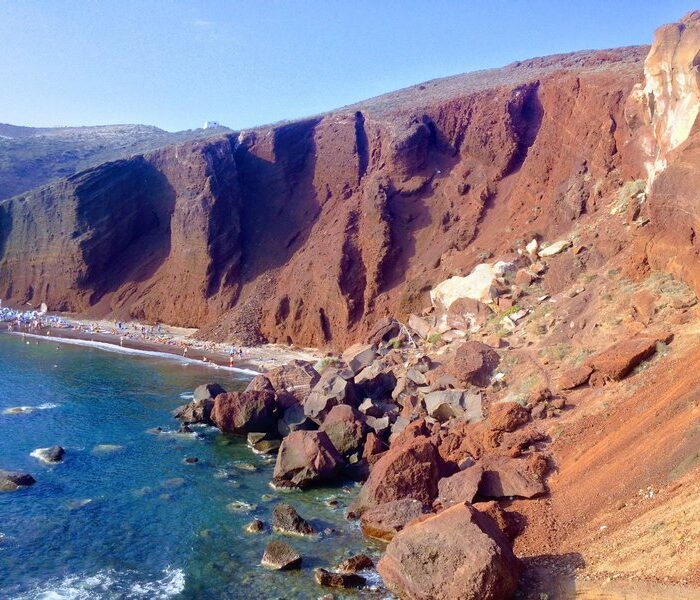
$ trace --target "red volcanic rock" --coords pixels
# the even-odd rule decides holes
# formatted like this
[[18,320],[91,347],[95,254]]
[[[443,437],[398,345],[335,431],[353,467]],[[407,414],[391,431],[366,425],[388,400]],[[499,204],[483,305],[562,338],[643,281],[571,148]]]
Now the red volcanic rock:
[[353,382],[346,379],[340,370],[329,367],[324,370],[319,380],[310,392],[303,405],[305,415],[317,423],[322,423],[326,416],[333,407],[339,404],[355,404],[355,395]]
[[377,456],[386,451],[389,447],[373,432],[368,432],[363,449],[362,458],[370,464],[374,464],[377,460]]
[[344,462],[342,457],[337,451],[326,434],[319,431],[302,431],[291,432],[283,441],[278,453],[273,476],[273,484],[282,487],[292,487],[305,488],[317,483],[334,479]]
[[362,415],[355,409],[348,405],[335,405],[329,412],[319,430],[325,432],[339,453],[348,456],[359,451],[363,448],[366,429]]
[[277,367],[266,372],[265,376],[269,381],[272,387],[277,394],[279,405],[285,408],[298,402],[303,404],[312,389],[318,381],[320,376],[311,363],[300,360],[296,360],[284,365]]
[[477,464],[461,471],[449,477],[443,478],[438,482],[438,496],[436,501],[444,508],[460,503],[472,503],[478,491],[482,476],[482,470],[481,465]]
[[368,478],[354,502],[352,509],[354,513],[360,514],[367,509],[388,502],[405,498],[412,498],[418,500],[425,506],[430,506],[437,495],[437,484],[442,474],[442,462],[435,446],[427,438],[419,438],[398,447],[392,447],[376,462]]
[[622,341],[613,345],[602,352],[589,358],[585,364],[605,377],[616,381],[625,377],[633,368],[656,352],[656,338],[648,338],[640,337]]
[[466,331],[474,330],[484,325],[492,314],[492,312],[487,305],[477,300],[469,298],[460,298],[453,302],[448,309],[446,323],[451,328]]
[[563,374],[559,380],[559,387],[563,390],[569,390],[578,387],[587,383],[593,372],[593,368],[589,365],[584,364],[584,365],[570,369]]
[[369,537],[385,541],[391,541],[395,535],[410,523],[423,515],[425,511],[423,504],[419,501],[412,498],[403,498],[403,499],[391,501],[366,510],[360,517],[360,522],[363,533]]
[[211,420],[222,432],[240,434],[250,432],[270,432],[276,430],[275,410],[276,406],[274,393],[267,391],[248,391],[219,394],[216,398],[211,414]]
[[493,522],[468,504],[458,504],[424,520],[411,525],[395,536],[388,546],[377,568],[388,589],[402,598],[409,600],[425,600],[433,598],[448,600],[509,600],[517,588],[521,565],[512,552],[509,542]]
[[530,498],[546,493],[546,489],[542,480],[543,472],[533,472],[531,463],[524,459],[495,456],[490,456],[482,459],[479,464],[483,472],[478,489],[479,495],[488,498],[503,498],[512,496]]
[[[603,61],[597,51],[536,59],[499,69],[454,77],[371,100],[324,116],[191,142],[96,167],[0,204],[0,297],[19,304],[46,302],[51,309],[200,327],[200,335],[223,340],[237,338],[340,348],[367,337],[379,319],[392,314],[401,322],[425,309],[429,290],[448,274],[465,272],[473,266],[477,249],[470,239],[499,256],[535,229],[546,239],[560,239],[584,212],[594,214],[597,201],[620,188],[622,168],[634,150],[622,144],[629,133],[623,107],[631,89],[640,79],[645,49],[629,48],[609,52]],[[683,191],[683,207],[692,210],[692,181]],[[673,218],[679,232],[688,230],[680,212]],[[665,210],[672,213],[673,204],[658,197]],[[692,174],[693,159],[687,156],[687,174]],[[502,224],[507,221],[512,233],[504,236]]]
[[464,385],[471,384],[483,387],[487,386],[490,382],[491,374],[498,364],[500,359],[497,353],[489,345],[474,341],[467,341],[459,346],[452,361],[448,366],[449,374],[455,377]]
[[500,402],[492,405],[489,412],[488,423],[489,428],[495,431],[511,432],[526,424],[530,419],[529,411],[519,404],[515,402]]

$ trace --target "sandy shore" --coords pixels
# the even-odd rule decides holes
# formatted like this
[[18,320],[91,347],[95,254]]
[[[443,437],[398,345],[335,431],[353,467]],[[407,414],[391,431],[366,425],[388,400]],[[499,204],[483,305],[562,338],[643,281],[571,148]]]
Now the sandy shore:
[[72,318],[56,315],[67,324],[63,327],[53,326],[30,330],[25,327],[18,330],[14,324],[5,322],[0,323],[0,331],[7,331],[11,325],[15,333],[21,333],[38,337],[49,338],[53,341],[70,340],[85,342],[80,345],[111,346],[136,353],[143,353],[167,355],[217,367],[232,367],[243,372],[262,372],[297,359],[315,362],[322,357],[312,349],[296,349],[280,345],[269,344],[252,347],[236,347],[236,351],[242,350],[242,357],[237,354],[232,358],[230,353],[232,345],[193,339],[191,336],[198,330],[161,325],[157,328],[136,322],[122,323],[122,330],[118,329],[117,322],[106,320],[96,321]]

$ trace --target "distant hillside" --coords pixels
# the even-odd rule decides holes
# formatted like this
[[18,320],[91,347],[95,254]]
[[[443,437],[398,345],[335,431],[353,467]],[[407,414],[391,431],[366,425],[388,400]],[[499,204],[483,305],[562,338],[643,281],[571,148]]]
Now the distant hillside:
[[171,133],[155,127],[140,125],[114,125],[89,127],[38,128],[0,124],[0,199],[7,198],[57,179],[105,162],[149,151],[175,143],[218,135],[229,130],[225,128],[191,130]]

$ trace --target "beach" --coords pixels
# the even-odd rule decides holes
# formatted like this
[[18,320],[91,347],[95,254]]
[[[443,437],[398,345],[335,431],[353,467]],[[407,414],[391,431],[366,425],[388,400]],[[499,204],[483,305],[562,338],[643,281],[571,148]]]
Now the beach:
[[35,325],[25,323],[19,326],[13,321],[0,321],[0,330],[37,339],[49,339],[54,342],[72,343],[76,345],[89,345],[100,349],[136,354],[152,354],[210,365],[215,368],[233,368],[242,372],[257,373],[297,360],[316,362],[322,358],[320,354],[312,349],[299,349],[276,344],[268,344],[251,347],[234,346],[223,343],[194,339],[197,329],[175,327],[164,325],[154,326],[132,321],[122,322],[107,320],[89,320],[48,314],[41,317]]

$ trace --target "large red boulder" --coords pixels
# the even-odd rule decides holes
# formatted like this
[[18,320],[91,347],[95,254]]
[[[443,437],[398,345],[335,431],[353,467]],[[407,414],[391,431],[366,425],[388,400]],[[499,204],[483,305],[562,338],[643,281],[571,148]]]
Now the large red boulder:
[[478,464],[467,468],[453,475],[441,479],[438,483],[438,496],[437,501],[442,507],[446,508],[455,504],[467,502],[472,503],[478,491],[482,476],[482,469]]
[[519,497],[530,498],[547,493],[543,481],[543,469],[539,460],[540,456],[536,454],[532,459],[520,458],[512,458],[501,456],[491,456],[483,458],[478,464],[483,470],[478,489],[480,496],[487,498]]
[[521,570],[520,563],[513,553],[507,539],[492,520],[466,503],[456,505],[426,519],[413,523],[397,534],[389,544],[377,568],[388,589],[404,600],[509,600],[515,592]]
[[425,510],[423,505],[420,501],[410,498],[404,498],[379,505],[364,512],[360,518],[360,522],[363,533],[369,537],[386,541],[391,541],[395,535],[410,523],[424,514]]
[[343,459],[324,432],[299,430],[291,433],[284,439],[279,450],[273,475],[273,483],[280,487],[289,487],[304,488],[321,482],[333,480],[344,463]]
[[443,474],[442,460],[435,446],[426,438],[418,438],[403,445],[391,448],[376,462],[368,478],[353,504],[351,512],[357,515],[361,514],[367,509],[388,502],[405,498],[412,498],[419,501],[426,507],[431,505],[438,492],[438,482]]
[[639,337],[618,342],[600,353],[591,357],[586,361],[586,365],[590,367],[596,372],[602,374],[605,378],[617,381],[622,379],[626,376],[640,363],[654,354],[656,350],[656,338]]
[[251,432],[270,432],[276,430],[276,418],[275,414],[276,404],[275,393],[264,390],[258,391],[234,392],[219,394],[215,399],[211,415],[211,420],[222,432],[227,433],[241,434]]
[[470,340],[460,345],[457,349],[455,355],[448,366],[448,373],[460,381],[462,385],[472,384],[481,387],[489,386],[492,372],[499,363],[499,355],[493,348],[480,342]]

